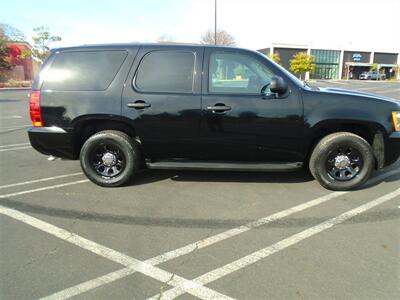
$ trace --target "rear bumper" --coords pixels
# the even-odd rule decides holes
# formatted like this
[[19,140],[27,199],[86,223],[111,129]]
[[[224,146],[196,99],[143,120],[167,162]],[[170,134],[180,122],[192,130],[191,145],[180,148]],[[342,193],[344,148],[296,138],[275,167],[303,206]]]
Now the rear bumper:
[[63,128],[56,127],[32,127],[28,129],[28,134],[30,142],[33,148],[43,154],[48,155],[52,155],[58,157],[71,159],[75,159],[77,156],[76,150],[74,144],[74,136],[72,131],[61,129]]
[[397,161],[400,156],[400,132],[393,132],[389,137],[385,146],[385,166],[392,164]]

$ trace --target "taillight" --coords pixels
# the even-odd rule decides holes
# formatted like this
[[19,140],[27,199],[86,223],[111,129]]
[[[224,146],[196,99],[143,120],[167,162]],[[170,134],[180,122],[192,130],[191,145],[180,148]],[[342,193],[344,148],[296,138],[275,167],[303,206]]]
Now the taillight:
[[29,105],[30,115],[33,126],[38,127],[42,127],[43,125],[41,113],[40,104],[40,91],[33,91],[33,89],[30,93],[29,100]]

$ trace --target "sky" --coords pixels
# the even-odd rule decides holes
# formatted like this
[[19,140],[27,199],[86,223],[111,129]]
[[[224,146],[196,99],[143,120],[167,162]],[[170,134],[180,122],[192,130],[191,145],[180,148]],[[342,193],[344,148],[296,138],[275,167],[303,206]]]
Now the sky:
[[[238,46],[251,49],[259,49],[269,47],[272,43],[309,45],[316,48],[332,48],[354,50],[368,50],[394,52],[400,52],[400,0],[246,0],[217,0],[217,26],[231,34],[235,39]],[[214,0],[114,0],[110,1],[96,0],[31,0],[19,5],[17,1],[1,1],[0,22],[9,24],[21,30],[30,39],[33,34],[32,29],[42,25],[48,27],[51,33],[62,37],[62,41],[51,45],[55,47],[102,43],[153,42],[163,35],[177,42],[197,43],[204,32],[214,28]]]

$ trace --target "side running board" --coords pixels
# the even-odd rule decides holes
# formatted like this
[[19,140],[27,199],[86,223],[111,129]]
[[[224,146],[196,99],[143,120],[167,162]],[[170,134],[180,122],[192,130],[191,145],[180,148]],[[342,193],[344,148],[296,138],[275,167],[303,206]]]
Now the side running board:
[[146,161],[146,164],[149,169],[194,170],[239,171],[249,171],[253,172],[258,171],[262,172],[266,171],[271,172],[279,172],[294,171],[298,170],[302,168],[302,162],[269,162],[271,163],[263,162],[240,162],[218,161],[200,161],[178,160],[166,160],[162,161],[156,161],[154,162]]

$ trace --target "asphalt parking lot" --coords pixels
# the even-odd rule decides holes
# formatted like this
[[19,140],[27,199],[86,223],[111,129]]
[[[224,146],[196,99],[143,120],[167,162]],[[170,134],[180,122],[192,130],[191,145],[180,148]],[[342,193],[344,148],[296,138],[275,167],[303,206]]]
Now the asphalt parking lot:
[[[283,174],[261,173],[147,171],[140,174],[130,185],[119,188],[101,188],[88,181],[82,173],[78,161],[50,160],[29,147],[26,129],[29,125],[26,91],[0,91],[0,299],[66,299],[72,297],[76,299],[282,299],[400,299],[400,161],[383,171],[377,172],[364,188],[351,192],[332,192],[324,189],[306,173],[300,172]],[[400,100],[400,83],[360,81],[317,81],[311,85],[330,86],[373,93]]]

